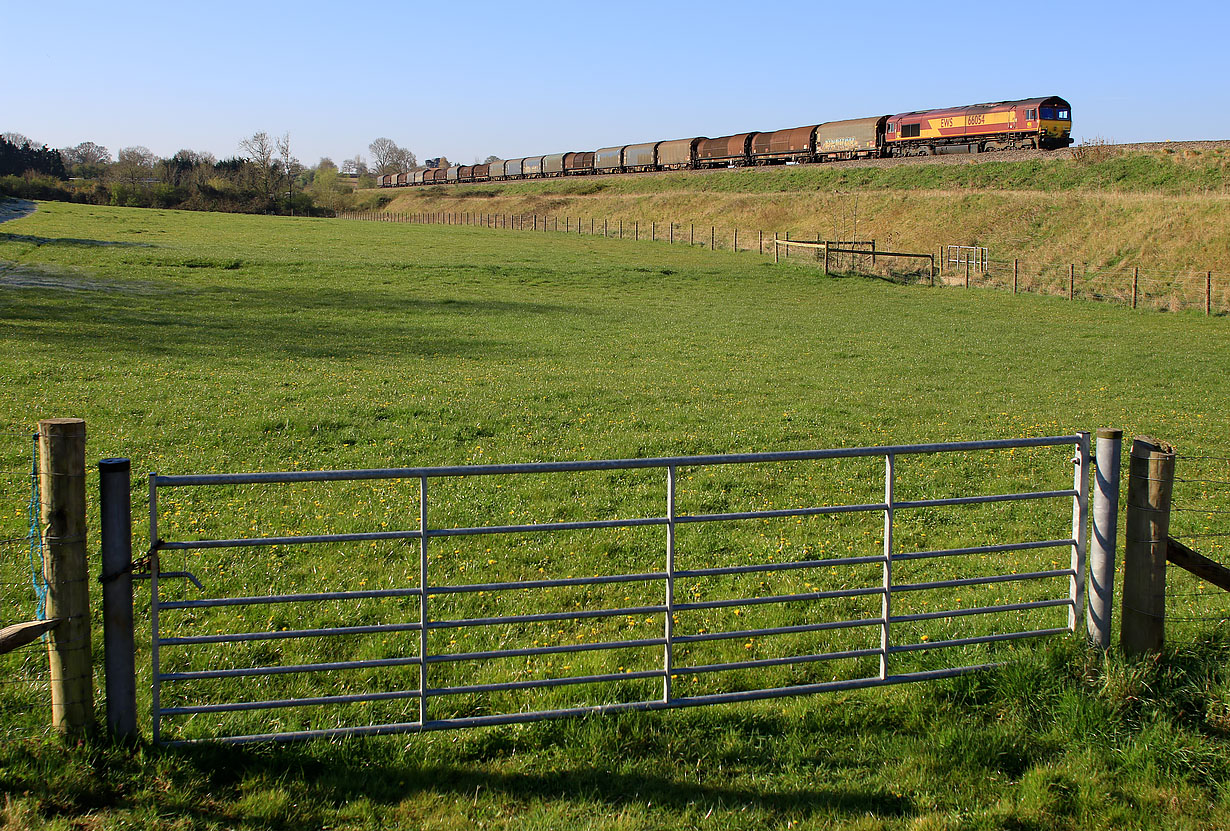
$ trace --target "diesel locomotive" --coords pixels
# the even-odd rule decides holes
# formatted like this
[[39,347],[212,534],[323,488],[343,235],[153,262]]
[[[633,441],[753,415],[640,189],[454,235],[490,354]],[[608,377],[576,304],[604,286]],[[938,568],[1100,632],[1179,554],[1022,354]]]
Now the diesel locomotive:
[[699,137],[613,146],[598,149],[497,161],[487,164],[452,166],[445,169],[423,169],[379,176],[379,187],[497,181],[577,175],[623,173],[793,163],[808,163],[847,159],[977,152],[1023,148],[1055,149],[1071,145],[1071,106],[1064,99],[1052,96],[837,121],[767,132],[750,132],[715,138]]

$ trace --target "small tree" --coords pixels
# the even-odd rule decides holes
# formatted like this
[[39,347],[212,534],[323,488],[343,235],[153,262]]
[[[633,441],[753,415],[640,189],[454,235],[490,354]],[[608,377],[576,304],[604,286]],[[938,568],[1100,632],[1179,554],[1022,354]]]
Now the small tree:
[[272,203],[275,197],[278,175],[275,144],[264,131],[260,131],[240,141],[239,148],[253,168],[254,180],[256,186],[267,205]]
[[288,203],[293,214],[294,191],[295,177],[302,171],[303,167],[299,160],[294,157],[291,152],[289,133],[285,133],[282,137],[278,138],[276,142],[282,172],[286,180]]
[[416,166],[417,162],[414,154],[407,149],[400,147],[390,139],[382,137],[376,139],[369,145],[369,149],[372,154],[375,174],[380,175],[404,172]]
[[117,161],[112,169],[117,179],[134,187],[152,178],[158,158],[147,148],[143,146],[134,146],[119,149]]

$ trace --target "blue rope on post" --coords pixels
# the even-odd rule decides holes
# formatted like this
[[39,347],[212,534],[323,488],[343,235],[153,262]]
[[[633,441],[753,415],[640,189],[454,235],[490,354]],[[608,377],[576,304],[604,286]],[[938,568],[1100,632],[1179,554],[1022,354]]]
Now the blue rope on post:
[[33,437],[32,471],[31,476],[31,495],[29,507],[29,529],[30,557],[32,576],[32,585],[37,599],[36,614],[38,620],[46,620],[47,587],[43,570],[43,556],[42,535],[39,525],[41,506],[39,487],[38,460],[38,442],[39,436],[36,432]]

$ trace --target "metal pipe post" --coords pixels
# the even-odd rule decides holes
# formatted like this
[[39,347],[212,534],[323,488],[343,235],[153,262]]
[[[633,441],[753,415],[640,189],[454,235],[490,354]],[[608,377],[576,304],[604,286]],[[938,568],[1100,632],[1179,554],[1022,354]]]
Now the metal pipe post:
[[888,659],[891,642],[890,622],[891,622],[892,571],[894,500],[895,457],[892,453],[885,455],[885,505],[883,523],[882,609],[880,663],[880,680],[886,680],[889,674]]
[[1076,452],[1074,457],[1073,540],[1071,555],[1071,569],[1073,573],[1070,582],[1070,588],[1072,605],[1069,611],[1069,629],[1074,633],[1086,632],[1085,594],[1086,582],[1085,572],[1088,547],[1089,501],[1089,432],[1077,432]]
[[108,732],[116,738],[131,738],[137,735],[135,661],[135,644],[133,616],[130,462],[128,458],[112,458],[99,461],[100,485],[100,519],[105,666],[106,709]]
[[420,672],[419,707],[419,724],[425,724],[427,720],[428,683],[427,679],[429,618],[428,601],[429,596],[428,547],[429,536],[427,530],[427,477],[423,476],[420,480],[420,528],[419,565],[420,575],[419,579],[420,599],[420,641],[419,668]]
[[674,623],[675,543],[675,511],[676,467],[672,465],[667,467],[667,500],[666,511],[667,549],[666,553],[664,657],[663,702],[669,702],[672,698]]
[[157,480],[157,474],[152,472],[149,475],[149,551],[151,643],[150,650],[152,670],[151,695],[151,739],[156,746],[161,740],[160,616],[159,571],[160,566]]
[[1090,555],[1088,625],[1093,644],[1104,650],[1109,648],[1111,639],[1111,625],[1119,495],[1122,430],[1113,428],[1099,428],[1096,435],[1096,464],[1093,509],[1093,543]]

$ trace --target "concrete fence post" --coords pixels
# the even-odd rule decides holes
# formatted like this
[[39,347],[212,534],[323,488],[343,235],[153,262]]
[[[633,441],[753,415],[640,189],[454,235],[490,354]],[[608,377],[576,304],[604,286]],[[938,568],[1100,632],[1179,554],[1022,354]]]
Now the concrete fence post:
[[100,521],[105,664],[105,678],[107,725],[110,735],[119,738],[132,738],[137,734],[135,663],[135,645],[133,615],[130,461],[125,458],[102,459],[99,463]]
[[48,619],[60,619],[59,625],[50,632],[48,640],[53,726],[61,734],[74,737],[94,730],[93,686],[86,535],[85,484],[85,421],[76,418],[43,419],[39,423],[39,486],[43,496],[40,518],[44,547],[44,573],[48,590],[46,612]]
[[1088,627],[1093,644],[1104,650],[1110,646],[1120,481],[1122,431],[1114,428],[1099,428],[1096,435],[1095,472],[1095,485],[1093,505],[1093,537],[1090,557]]
[[1172,446],[1147,437],[1136,437],[1130,454],[1125,536],[1124,578],[1121,619],[1121,646],[1128,655],[1139,655],[1160,650],[1164,643],[1166,558],[1168,544],[1170,511],[1175,455]]

